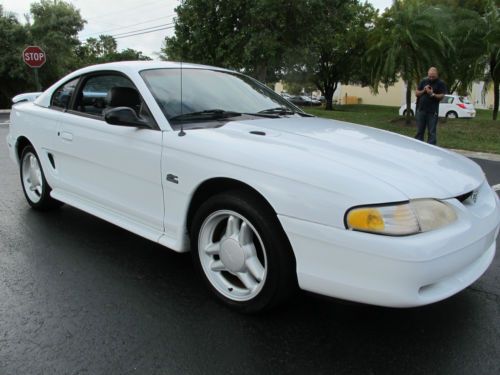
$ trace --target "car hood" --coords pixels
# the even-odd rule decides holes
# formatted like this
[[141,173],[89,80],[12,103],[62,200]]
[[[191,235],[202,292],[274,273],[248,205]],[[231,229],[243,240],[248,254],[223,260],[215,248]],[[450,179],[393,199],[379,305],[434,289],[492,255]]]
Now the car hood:
[[[370,180],[374,184],[382,182],[397,190],[409,199],[426,198],[447,199],[467,193],[477,188],[485,178],[481,168],[474,162],[456,153],[403,136],[374,128],[340,121],[316,118],[290,117],[289,118],[234,121],[214,130],[240,140],[245,139],[258,143],[252,146],[253,153],[259,155],[260,162],[273,166],[279,158],[282,166],[281,172],[274,169],[274,173],[293,173],[295,177],[300,176],[309,181],[326,181],[317,176],[332,175],[327,183],[334,183],[337,170],[348,171],[361,176],[360,180],[366,181],[366,188],[370,190]],[[236,142],[235,147],[243,146]]]

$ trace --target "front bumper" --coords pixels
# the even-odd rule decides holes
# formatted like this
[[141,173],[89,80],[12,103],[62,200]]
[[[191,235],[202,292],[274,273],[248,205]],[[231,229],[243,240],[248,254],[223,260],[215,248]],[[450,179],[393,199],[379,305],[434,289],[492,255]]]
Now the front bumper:
[[8,148],[9,156],[16,164],[17,165],[18,164],[18,160],[16,156],[16,146],[15,141],[11,135],[10,132],[6,137],[6,141]]
[[298,282],[302,289],[328,296],[354,301],[389,307],[410,307],[428,304],[444,299],[464,289],[480,277],[486,270],[494,258],[500,220],[500,204],[497,196],[486,182],[478,190],[477,201],[460,203],[456,198],[447,201],[457,209],[458,221],[444,228],[411,236],[397,237],[377,235],[336,228],[279,215],[280,220],[289,238],[296,257]]

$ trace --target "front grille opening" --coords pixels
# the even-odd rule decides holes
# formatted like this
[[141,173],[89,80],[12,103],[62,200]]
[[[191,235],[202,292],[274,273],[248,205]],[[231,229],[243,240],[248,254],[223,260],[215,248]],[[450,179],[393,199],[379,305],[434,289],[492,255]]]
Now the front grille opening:
[[456,197],[455,198],[461,202],[463,202],[469,198],[473,193],[473,191],[471,191],[467,193]]

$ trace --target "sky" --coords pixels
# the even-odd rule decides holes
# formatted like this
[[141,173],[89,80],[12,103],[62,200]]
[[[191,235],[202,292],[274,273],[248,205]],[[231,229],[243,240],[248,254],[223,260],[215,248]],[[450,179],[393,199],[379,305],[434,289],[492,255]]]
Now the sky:
[[[156,59],[165,37],[173,35],[174,30],[172,24],[175,13],[175,7],[179,4],[179,0],[69,0],[80,11],[82,16],[87,22],[79,37],[83,41],[90,37],[97,37],[101,34],[114,35],[118,43],[118,50],[130,48],[142,51],[146,55]],[[4,10],[15,13],[20,21],[24,21],[24,14],[29,13],[29,7],[33,0],[0,0]],[[368,1],[381,11],[392,4],[392,0],[373,0]],[[158,30],[138,35],[130,34],[140,33],[152,30]]]

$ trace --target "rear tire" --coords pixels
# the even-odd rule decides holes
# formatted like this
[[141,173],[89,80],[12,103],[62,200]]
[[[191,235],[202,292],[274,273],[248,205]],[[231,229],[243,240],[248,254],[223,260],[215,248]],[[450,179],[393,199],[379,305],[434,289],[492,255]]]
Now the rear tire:
[[244,313],[257,313],[271,308],[288,299],[297,289],[297,282],[295,260],[290,244],[275,214],[258,196],[242,191],[236,190],[214,196],[201,205],[194,216],[190,231],[191,251],[195,266],[211,292],[227,306]]
[[31,207],[37,210],[44,211],[60,207],[63,203],[53,199],[50,195],[51,189],[46,180],[39,158],[33,146],[29,145],[22,150],[20,161],[20,173],[21,183],[25,197]]
[[[414,114],[413,110],[410,110],[410,116],[414,116]],[[406,116],[407,112],[407,110],[404,110],[403,115],[404,116]]]

